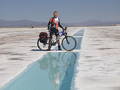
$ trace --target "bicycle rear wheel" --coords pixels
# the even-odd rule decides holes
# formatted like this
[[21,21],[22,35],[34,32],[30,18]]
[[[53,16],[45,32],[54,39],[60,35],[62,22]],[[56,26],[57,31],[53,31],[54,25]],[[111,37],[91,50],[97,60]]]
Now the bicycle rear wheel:
[[70,36],[65,36],[62,41],[62,45],[63,49],[68,50],[66,51],[71,51],[75,49],[77,44],[76,39],[74,37]]
[[[47,43],[45,44],[40,42],[40,40],[39,38],[37,42],[37,46],[41,51],[45,51],[49,49],[48,48],[49,44]],[[48,41],[48,40],[47,39],[47,41]]]

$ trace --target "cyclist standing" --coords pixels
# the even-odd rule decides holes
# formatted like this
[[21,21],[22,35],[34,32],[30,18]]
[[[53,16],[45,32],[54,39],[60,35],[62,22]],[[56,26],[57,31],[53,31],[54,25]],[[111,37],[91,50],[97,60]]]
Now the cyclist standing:
[[59,38],[59,32],[58,27],[62,28],[64,31],[64,29],[60,22],[59,16],[59,12],[58,11],[54,11],[53,13],[53,17],[49,20],[48,27],[48,29],[50,33],[50,37],[48,50],[51,50],[51,48],[50,44],[53,34],[55,34],[58,45],[58,50],[61,50],[60,42],[58,38]]

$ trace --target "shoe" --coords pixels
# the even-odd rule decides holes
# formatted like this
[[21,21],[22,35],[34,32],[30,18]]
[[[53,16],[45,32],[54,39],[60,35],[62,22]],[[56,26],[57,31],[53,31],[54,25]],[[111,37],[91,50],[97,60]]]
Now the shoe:
[[51,51],[51,49],[47,49],[47,51]]
[[47,48],[47,51],[51,51],[50,47],[48,50]]
[[62,50],[60,46],[58,46],[58,50]]

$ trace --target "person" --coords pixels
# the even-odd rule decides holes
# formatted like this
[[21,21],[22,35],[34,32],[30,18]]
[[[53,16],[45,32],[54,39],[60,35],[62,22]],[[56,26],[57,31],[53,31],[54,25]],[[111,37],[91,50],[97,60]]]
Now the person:
[[53,34],[55,34],[58,45],[58,50],[61,50],[60,42],[58,38],[59,38],[59,32],[58,27],[62,28],[64,31],[64,29],[60,22],[59,16],[59,12],[58,11],[54,11],[53,13],[53,17],[51,18],[50,19],[48,23],[48,29],[50,33],[50,38],[49,43],[48,50],[51,50],[51,48],[50,44]]

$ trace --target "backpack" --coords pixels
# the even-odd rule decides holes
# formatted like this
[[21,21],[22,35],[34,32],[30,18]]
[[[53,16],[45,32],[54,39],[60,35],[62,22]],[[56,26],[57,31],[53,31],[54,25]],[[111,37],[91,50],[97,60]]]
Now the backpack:
[[45,32],[41,32],[39,35],[40,41],[41,43],[46,44],[48,39],[48,34]]

